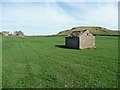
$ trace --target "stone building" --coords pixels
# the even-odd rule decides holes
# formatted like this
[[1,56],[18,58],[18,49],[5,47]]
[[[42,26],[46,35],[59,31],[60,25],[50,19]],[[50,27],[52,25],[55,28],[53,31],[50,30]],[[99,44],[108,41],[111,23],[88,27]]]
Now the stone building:
[[8,31],[3,31],[0,33],[4,36],[9,36],[10,34],[10,32]]
[[65,41],[66,47],[71,48],[81,49],[88,48],[95,48],[95,37],[92,35],[94,34],[92,34],[87,30],[82,30],[80,31],[72,31],[66,38],[65,36]]
[[1,33],[0,31],[0,35],[5,36],[21,36],[21,37],[25,36],[23,32],[21,31],[15,31],[14,33],[7,31],[2,31]]

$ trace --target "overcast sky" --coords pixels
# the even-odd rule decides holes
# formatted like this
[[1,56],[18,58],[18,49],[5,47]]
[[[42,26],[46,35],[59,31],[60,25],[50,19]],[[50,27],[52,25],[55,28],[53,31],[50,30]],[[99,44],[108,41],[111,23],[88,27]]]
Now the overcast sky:
[[[44,35],[55,34],[59,32],[60,31],[67,29],[71,29],[72,27],[81,26],[101,26],[110,29],[118,30],[118,0],[99,0],[99,2],[92,2],[96,0],[89,0],[89,2],[86,0],[71,0],[71,2],[67,2],[70,0],[47,0],[43,2],[43,0],[5,0],[0,3],[0,6],[2,6],[0,9],[2,8],[2,18],[0,18],[0,21],[2,21],[2,26],[0,29],[1,30],[6,30],[14,32],[12,31],[20,30],[24,32],[25,34],[30,35]],[[62,1],[63,2],[58,2],[58,1]]]

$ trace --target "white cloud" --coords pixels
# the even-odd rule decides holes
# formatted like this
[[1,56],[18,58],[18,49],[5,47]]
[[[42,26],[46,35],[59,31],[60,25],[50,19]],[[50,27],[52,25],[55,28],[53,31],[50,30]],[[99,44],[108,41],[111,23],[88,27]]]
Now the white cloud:
[[2,3],[0,3],[0,28],[2,28]]
[[32,6],[34,7],[29,7],[25,6],[27,7],[21,7],[23,6],[19,7],[21,8],[17,7],[11,9],[7,8],[8,9],[3,9],[3,19],[7,21],[14,21],[23,22],[23,23],[25,22],[30,23],[35,22],[33,23],[37,22],[35,23],[42,22],[49,22],[50,20],[50,23],[56,23],[71,22],[76,22],[74,23],[78,22],[73,18],[69,16],[66,12],[57,6],[53,5],[54,6],[50,5],[52,6],[46,6],[42,7],[36,6],[38,7],[34,6],[36,7]]
[[118,22],[117,24],[118,17],[118,13],[117,6],[114,6],[118,4],[116,3],[95,3],[90,6],[89,7],[89,3],[71,3],[67,2],[63,3],[73,8],[73,10],[70,10],[70,14],[65,8],[67,7],[60,7],[57,2],[51,3],[48,2],[44,3],[40,4],[40,3],[35,4],[33,3],[22,3],[18,2],[20,3],[8,3],[7,5],[3,6],[3,13],[2,11],[3,17],[3,29],[11,29],[12,31],[15,30],[22,30],[27,34],[54,34],[62,30],[71,28],[75,26],[85,25],[89,25],[100,26],[106,27],[110,29],[117,29]]
[[86,21],[87,19],[89,23],[94,24],[95,22],[96,25],[100,25],[106,27],[110,29],[117,29],[118,25],[118,7],[113,4],[106,4],[106,5],[98,7],[98,8],[90,10],[91,11],[87,11],[85,18],[86,16]]
[[119,0],[2,0],[2,2],[119,2]]
[[2,0],[2,2],[82,2],[86,0],[84,0]]
[[[40,5],[41,6],[33,5],[34,6],[29,5],[29,3],[26,4],[24,8],[22,4],[20,6],[18,2],[18,5],[13,6],[15,7],[6,8],[6,6],[3,10],[3,29],[22,29],[26,31],[26,33],[28,32],[32,32],[28,34],[33,34],[33,32],[35,33],[39,32],[39,34],[44,34],[57,33],[58,31],[59,30],[63,28],[64,27],[66,27],[71,26],[69,24],[73,25],[78,23],[74,18],[69,16],[64,10],[57,6],[58,5],[54,3],[55,4],[51,5],[52,3],[46,3],[46,4],[42,6]],[[42,30],[47,30],[45,31],[44,31]],[[33,31],[31,30],[34,29]],[[16,4],[15,2],[14,4]],[[50,31],[46,31],[48,30]]]
[[93,2],[88,2],[84,3],[86,2],[79,3],[75,2],[77,3],[68,3],[66,2],[65,4],[73,8],[74,8],[73,13],[77,14],[76,15],[75,17],[78,17],[78,15],[80,19],[81,17],[81,25],[96,26],[102,26],[110,29],[114,29],[117,30],[118,28],[118,3],[116,2],[99,2],[101,3]]

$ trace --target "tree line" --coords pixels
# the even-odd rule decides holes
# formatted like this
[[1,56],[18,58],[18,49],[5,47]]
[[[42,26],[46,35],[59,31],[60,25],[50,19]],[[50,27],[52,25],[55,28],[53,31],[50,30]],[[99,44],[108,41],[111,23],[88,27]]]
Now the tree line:
[[0,35],[5,36],[24,36],[24,33],[21,31],[16,31],[12,33],[13,32],[6,31],[2,31],[1,33],[0,31]]

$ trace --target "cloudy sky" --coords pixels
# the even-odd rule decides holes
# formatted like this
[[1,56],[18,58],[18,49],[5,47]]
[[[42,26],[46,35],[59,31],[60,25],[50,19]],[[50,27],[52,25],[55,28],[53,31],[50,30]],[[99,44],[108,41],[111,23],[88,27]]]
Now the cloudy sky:
[[11,31],[22,30],[25,34],[30,35],[44,35],[55,34],[62,30],[69,29],[76,26],[101,26],[110,29],[117,30],[118,28],[118,0],[102,0],[98,2],[94,2],[94,0],[89,0],[89,2],[86,0],[70,0],[72,1],[66,0],[47,0],[43,2],[42,0],[5,0],[0,3],[0,9],[2,13],[0,20],[2,23],[2,27],[0,27],[0,30],[6,30]]

